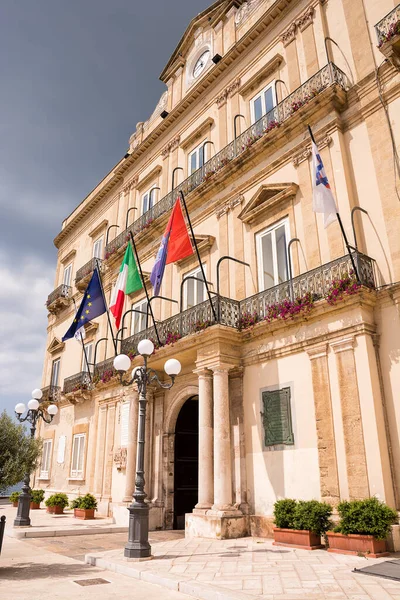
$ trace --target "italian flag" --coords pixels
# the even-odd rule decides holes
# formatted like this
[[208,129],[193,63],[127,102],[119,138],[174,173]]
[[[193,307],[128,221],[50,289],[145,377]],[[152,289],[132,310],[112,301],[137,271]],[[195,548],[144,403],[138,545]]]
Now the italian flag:
[[133,253],[131,243],[129,242],[121,265],[119,274],[111,296],[110,309],[115,318],[115,323],[118,330],[119,328],[124,307],[125,295],[130,294],[139,290],[143,287]]

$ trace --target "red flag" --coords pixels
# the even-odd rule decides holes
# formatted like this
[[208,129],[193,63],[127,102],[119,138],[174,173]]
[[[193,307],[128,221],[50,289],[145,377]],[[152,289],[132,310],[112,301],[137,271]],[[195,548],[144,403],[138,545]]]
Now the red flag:
[[178,198],[175,204],[168,223],[164,236],[169,235],[166,264],[169,264],[193,254],[194,252],[188,233],[181,207],[180,199]]

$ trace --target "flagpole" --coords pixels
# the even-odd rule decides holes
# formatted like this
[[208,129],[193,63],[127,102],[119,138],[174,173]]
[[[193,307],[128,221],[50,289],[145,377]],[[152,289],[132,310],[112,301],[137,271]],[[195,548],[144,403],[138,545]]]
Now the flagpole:
[[161,345],[161,341],[159,335],[152,307],[149,298],[149,296],[144,278],[137,250],[132,231],[130,231],[130,235],[135,256],[140,275],[143,287],[145,291],[147,302],[147,310],[150,311],[151,316],[158,343]]
[[[361,283],[358,273],[353,255],[351,251],[351,247],[348,241],[339,212],[336,210],[336,215],[341,231],[347,250],[351,261],[355,276],[356,276],[357,283]],[[317,145],[310,125],[308,125],[308,130],[313,143]]]
[[[217,316],[214,305],[213,306],[212,299],[210,289],[209,289],[201,259],[197,244],[194,233],[189,214],[185,200],[182,190],[180,190],[180,194],[184,207],[189,225],[191,232],[193,243],[195,247],[196,252],[202,274],[204,282],[207,292],[209,300],[210,305],[212,310],[215,321],[218,322]],[[219,296],[218,301],[219,303]]]
[[96,260],[96,264],[95,268],[98,274],[100,286],[105,307],[106,307],[106,311],[108,320],[108,324],[110,328],[110,331],[113,343],[115,354],[116,357],[117,353],[117,344],[115,338],[114,340],[112,325],[109,313],[108,305],[107,304],[103,286],[101,275],[99,267],[98,260]]
[[[90,381],[92,384],[92,378],[90,370],[90,364],[89,366],[87,355],[83,337],[81,331],[79,331],[85,360],[86,367],[89,374]],[[73,297],[73,301],[75,309],[75,314],[77,313],[76,304],[75,300]],[[80,327],[79,330],[81,329]]]

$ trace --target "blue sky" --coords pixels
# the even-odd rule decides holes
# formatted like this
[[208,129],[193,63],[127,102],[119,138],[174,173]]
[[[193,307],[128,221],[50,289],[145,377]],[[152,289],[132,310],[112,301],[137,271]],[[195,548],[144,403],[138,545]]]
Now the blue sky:
[[30,390],[40,385],[47,321],[45,302],[54,285],[56,250],[53,243],[62,221],[127,151],[129,138],[137,122],[146,120],[153,111],[165,87],[158,77],[191,19],[211,4],[211,0],[151,0],[144,2],[121,0],[2,0],[0,10],[0,210],[0,410],[6,408],[10,413],[17,402],[30,400]]

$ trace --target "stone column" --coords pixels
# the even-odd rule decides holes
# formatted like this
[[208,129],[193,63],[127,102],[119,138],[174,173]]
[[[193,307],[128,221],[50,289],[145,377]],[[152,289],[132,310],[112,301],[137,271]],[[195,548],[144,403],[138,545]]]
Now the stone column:
[[369,487],[362,421],[354,353],[354,338],[347,338],[330,344],[336,355],[336,359],[342,412],[343,426],[349,493],[350,499],[359,499],[369,497],[370,493]]
[[116,406],[116,402],[108,403],[106,436],[105,443],[105,463],[103,487],[102,497],[108,500],[111,500],[112,480],[113,459],[114,447],[115,426]]
[[300,84],[300,77],[298,57],[296,43],[296,26],[294,23],[283,33],[282,40],[286,53],[286,62],[288,70],[289,88],[291,92],[298,88]]
[[199,455],[198,478],[198,502],[195,509],[206,510],[212,507],[214,499],[214,489],[213,474],[214,470],[213,457],[213,390],[212,373],[207,368],[197,372],[199,381]]
[[336,450],[333,416],[329,376],[329,370],[327,356],[327,344],[322,344],[307,350],[311,363],[312,380],[314,399],[316,422],[318,454],[320,477],[321,500],[336,505],[340,500],[340,492],[338,474]]
[[244,424],[243,391],[243,368],[238,368],[231,371],[229,375],[229,380],[230,414],[232,438],[233,487],[233,500],[235,505],[246,515],[249,511],[247,500],[247,482],[246,459],[245,437]]
[[131,503],[135,485],[136,467],[137,437],[138,431],[138,393],[135,389],[130,399],[129,420],[129,429],[128,434],[127,455],[125,490],[123,501]]
[[164,506],[162,478],[163,472],[163,429],[164,407],[164,389],[155,393],[154,404],[154,440],[153,463],[153,470],[154,474],[153,481],[153,491],[152,504],[156,506]]
[[106,403],[99,406],[99,409],[97,435],[96,458],[96,464],[94,488],[94,492],[97,497],[101,497],[103,484],[104,462],[105,449],[106,431],[107,407]]
[[302,33],[302,38],[305,61],[306,61],[307,74],[309,78],[318,71],[318,61],[313,26],[313,22],[315,11],[314,7],[310,6],[298,20],[296,24]]
[[214,403],[214,504],[212,508],[217,511],[232,510],[232,478],[231,455],[229,393],[229,371],[230,367],[222,365],[213,368]]

